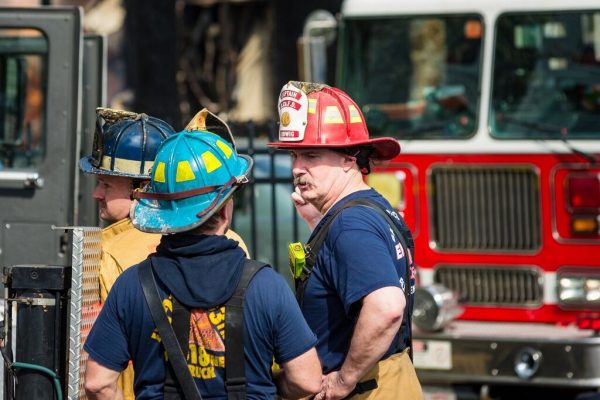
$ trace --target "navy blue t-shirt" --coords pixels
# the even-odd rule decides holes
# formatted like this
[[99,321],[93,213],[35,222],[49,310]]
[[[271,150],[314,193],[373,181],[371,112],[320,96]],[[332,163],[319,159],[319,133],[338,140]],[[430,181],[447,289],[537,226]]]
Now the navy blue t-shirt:
[[[135,373],[134,391],[138,400],[162,399],[165,373],[164,351],[142,291],[138,276],[138,265],[126,270],[116,281],[83,347],[95,361],[112,370],[122,371],[132,359]],[[306,352],[315,345],[316,339],[304,320],[292,292],[282,277],[270,268],[264,268],[255,275],[247,290],[244,305],[245,339],[245,368],[248,385],[247,392],[248,399],[273,399],[277,391],[271,378],[271,367],[273,359],[278,363],[284,363]],[[224,329],[225,307],[220,306],[205,310],[197,309],[191,311],[188,365],[204,399],[227,399],[224,384],[225,369]],[[172,299],[158,281],[164,305],[168,316],[172,309]]]
[[[374,210],[360,206],[352,206],[341,211],[330,225],[328,233],[317,256],[316,264],[305,288],[302,311],[310,327],[317,336],[317,350],[325,372],[340,369],[350,346],[350,342],[357,319],[360,300],[375,290],[385,287],[394,286],[406,289],[410,296],[407,306],[411,313],[415,286],[414,268],[410,272],[411,276],[407,276],[407,256],[398,239],[384,218]],[[313,236],[324,222],[330,218],[333,212],[348,201],[359,198],[366,198],[381,203],[396,222],[398,226],[407,229],[391,205],[375,190],[370,189],[353,193],[335,204],[322,219],[313,232]],[[395,353],[399,335],[397,335],[384,358]]]

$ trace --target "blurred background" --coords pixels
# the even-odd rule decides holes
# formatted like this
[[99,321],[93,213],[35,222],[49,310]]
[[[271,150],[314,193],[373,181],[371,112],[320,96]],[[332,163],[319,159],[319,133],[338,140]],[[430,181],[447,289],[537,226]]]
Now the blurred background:
[[[183,128],[198,110],[205,107],[229,120],[264,123],[275,118],[275,100],[282,85],[288,81],[299,78],[296,43],[307,15],[316,8],[325,9],[335,14],[340,8],[342,0],[311,0],[296,2],[277,0],[239,0],[228,2],[212,0],[43,0],[3,0],[2,6],[77,5],[84,9],[84,31],[105,34],[108,40],[107,106],[146,113],[165,120],[174,126],[176,130]],[[329,69],[331,75],[335,69]]]

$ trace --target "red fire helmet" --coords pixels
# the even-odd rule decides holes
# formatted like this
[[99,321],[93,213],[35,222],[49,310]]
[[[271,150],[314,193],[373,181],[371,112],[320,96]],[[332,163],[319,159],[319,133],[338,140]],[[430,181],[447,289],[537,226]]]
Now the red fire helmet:
[[342,90],[322,84],[291,81],[283,87],[279,97],[278,106],[280,122],[279,129],[279,141],[267,144],[271,147],[286,149],[297,148],[344,148],[360,146],[369,147],[374,149],[371,159],[388,160],[397,156],[400,152],[400,144],[396,139],[388,137],[370,139],[364,117],[357,104]]

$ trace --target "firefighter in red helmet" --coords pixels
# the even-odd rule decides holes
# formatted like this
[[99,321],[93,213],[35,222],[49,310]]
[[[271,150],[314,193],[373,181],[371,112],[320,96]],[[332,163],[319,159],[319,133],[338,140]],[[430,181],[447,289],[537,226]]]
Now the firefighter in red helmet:
[[[411,329],[410,324],[415,286],[412,237],[405,223],[388,201],[364,182],[363,175],[370,173],[372,160],[391,160],[401,152],[398,140],[386,137],[370,139],[364,118],[358,105],[343,91],[326,85],[301,82],[290,82],[282,88],[279,100],[279,140],[268,145],[286,150],[291,154],[295,190],[292,197],[298,211],[313,231],[307,245],[305,263],[291,263],[298,297],[305,318],[318,337],[317,348],[325,373],[323,389],[315,398],[340,399],[349,396],[355,399],[421,399],[422,391],[410,359]],[[290,249],[291,258],[298,254]]]

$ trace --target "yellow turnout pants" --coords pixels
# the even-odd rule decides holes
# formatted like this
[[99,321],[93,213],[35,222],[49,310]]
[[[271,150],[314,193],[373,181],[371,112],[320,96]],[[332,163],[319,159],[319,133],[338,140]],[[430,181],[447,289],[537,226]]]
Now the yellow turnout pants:
[[134,375],[133,365],[130,362],[127,367],[120,375],[118,381],[118,387],[122,390],[123,394],[123,400],[134,400],[135,396],[133,391]]
[[423,398],[421,386],[419,382],[413,365],[409,358],[408,351],[404,350],[402,353],[398,353],[380,362],[360,380],[361,382],[368,381],[375,378],[378,387],[360,394],[353,395],[350,399],[355,400],[420,400]]

